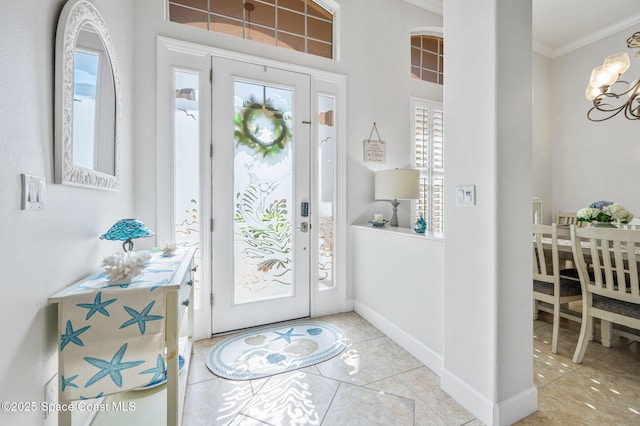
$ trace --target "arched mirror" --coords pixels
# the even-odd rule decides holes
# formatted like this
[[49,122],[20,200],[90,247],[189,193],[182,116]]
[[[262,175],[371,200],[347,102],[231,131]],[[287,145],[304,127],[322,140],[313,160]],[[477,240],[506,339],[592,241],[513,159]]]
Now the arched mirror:
[[95,7],[86,0],[71,0],[64,6],[59,19],[56,40],[55,115],[55,183],[113,190],[117,190],[119,182],[120,124],[120,91],[118,69],[109,32],[103,19]]

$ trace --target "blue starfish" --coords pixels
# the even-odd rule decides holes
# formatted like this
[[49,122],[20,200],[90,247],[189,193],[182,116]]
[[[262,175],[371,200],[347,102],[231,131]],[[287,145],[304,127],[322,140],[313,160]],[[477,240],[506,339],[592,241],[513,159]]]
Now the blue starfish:
[[117,300],[116,298],[112,299],[102,302],[101,297],[102,292],[100,290],[96,295],[94,299],[94,303],[84,303],[75,305],[89,310],[88,311],[85,319],[88,320],[96,313],[98,312],[102,314],[107,317],[111,316],[107,313],[109,312],[104,308]]
[[87,388],[108,375],[117,387],[122,387],[122,377],[120,370],[132,368],[144,363],[144,360],[128,362],[122,362],[128,344],[124,343],[110,361],[89,357],[82,358],[89,363],[100,369],[100,371],[90,378],[84,387]]
[[124,309],[133,317],[121,325],[118,329],[121,329],[134,324],[137,324],[142,335],[144,335],[146,330],[146,322],[150,321],[163,319],[164,317],[160,315],[149,315],[149,312],[152,308],[156,301],[151,301],[143,310],[139,312],[128,306],[124,306]]
[[104,392],[101,392],[95,396],[87,397],[80,395],[80,399],[82,400],[93,399],[100,398],[102,397]]
[[300,336],[304,336],[304,334],[292,334],[293,329],[295,328],[292,328],[287,331],[288,332],[282,333],[275,331],[274,332],[274,333],[279,335],[280,336],[276,338],[271,340],[272,341],[278,340],[282,338],[282,339],[286,339],[287,343],[291,343],[291,337]]
[[68,387],[73,387],[78,388],[78,385],[74,383],[72,383],[78,376],[79,375],[75,375],[68,378],[64,378],[66,377],[62,376],[62,390],[63,391],[63,393],[67,386]]
[[73,343],[79,346],[84,346],[84,344],[78,336],[88,330],[92,326],[86,326],[80,329],[74,331],[72,324],[69,319],[66,324],[66,328],[65,333],[61,335],[61,339],[60,350],[61,351],[65,348],[68,343]]
[[152,383],[159,379],[164,378],[165,372],[165,367],[164,360],[162,355],[158,354],[156,367],[145,370],[138,374],[155,374],[149,382]]

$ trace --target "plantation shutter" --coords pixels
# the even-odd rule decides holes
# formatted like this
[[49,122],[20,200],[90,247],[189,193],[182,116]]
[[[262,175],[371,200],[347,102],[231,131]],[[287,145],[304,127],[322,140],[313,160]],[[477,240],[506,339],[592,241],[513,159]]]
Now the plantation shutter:
[[414,130],[414,151],[413,166],[420,171],[420,198],[416,200],[414,213],[416,218],[422,213],[427,221],[428,230],[435,233],[442,234],[444,230],[444,177],[443,146],[444,142],[443,133],[443,113],[441,105],[414,100],[413,116]]

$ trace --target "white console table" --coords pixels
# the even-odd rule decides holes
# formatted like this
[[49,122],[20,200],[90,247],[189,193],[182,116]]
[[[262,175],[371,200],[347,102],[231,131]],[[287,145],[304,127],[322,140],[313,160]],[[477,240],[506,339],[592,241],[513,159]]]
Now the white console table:
[[[193,319],[193,302],[194,258],[195,248],[184,249],[175,258],[183,257],[181,261],[173,267],[174,271],[171,279],[160,284],[166,288],[165,327],[166,360],[167,378],[166,383],[151,389],[126,391],[108,396],[97,403],[109,409],[97,412],[91,425],[165,425],[180,426],[190,360],[192,353]],[[60,347],[61,336],[65,331],[65,324],[62,324],[62,301],[92,277],[88,277],[49,297],[48,302],[58,304],[58,347]],[[71,425],[73,421],[73,411],[61,409],[58,413],[58,425],[63,426]],[[186,315],[188,323],[184,335],[180,336],[181,324]],[[184,361],[183,371],[179,372],[179,355],[183,355]],[[62,390],[62,376],[58,374],[58,389]],[[152,259],[157,259],[161,254],[155,253]],[[64,403],[59,392],[60,405]],[[122,288],[118,291],[127,292],[127,288]],[[59,359],[59,371],[62,364]],[[119,406],[123,409],[113,409]]]

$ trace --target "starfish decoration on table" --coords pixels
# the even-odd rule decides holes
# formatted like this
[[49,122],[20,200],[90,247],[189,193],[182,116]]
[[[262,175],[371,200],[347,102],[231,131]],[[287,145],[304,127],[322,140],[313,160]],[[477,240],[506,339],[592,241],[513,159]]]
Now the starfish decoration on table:
[[105,308],[109,305],[117,300],[116,298],[112,299],[102,302],[101,297],[103,292],[99,291],[96,295],[93,303],[81,303],[76,305],[76,306],[88,309],[88,311],[85,320],[89,320],[94,314],[98,312],[102,314],[107,317],[111,316]]
[[60,350],[61,352],[69,343],[73,343],[79,346],[84,346],[84,344],[78,336],[88,330],[92,326],[86,326],[77,330],[73,330],[73,326],[70,320],[67,320],[65,332],[61,335]]
[[124,306],[124,309],[133,317],[121,325],[118,329],[121,329],[134,324],[137,324],[142,335],[144,335],[146,330],[146,322],[151,321],[163,319],[164,317],[160,315],[149,315],[149,313],[156,301],[151,301],[143,310],[139,312],[132,308],[128,306]]
[[68,378],[65,378],[63,374],[61,377],[62,377],[61,382],[62,380],[62,391],[63,393],[66,388],[67,387],[73,387],[78,388],[78,384],[72,383],[78,376],[77,374]]
[[280,339],[284,339],[288,342],[286,343],[291,343],[291,337],[300,336],[304,336],[304,334],[292,334],[294,328],[290,328],[287,332],[283,333],[277,332],[279,331],[274,331],[274,333],[279,335],[279,337],[273,339],[270,341],[275,341]]
[[92,399],[101,398],[103,396],[104,392],[101,392],[95,396],[88,397],[80,395],[80,399],[83,400]]
[[156,367],[148,369],[141,372],[138,374],[154,374],[150,381],[152,383],[158,380],[163,378],[165,374],[165,364],[162,355],[158,354]]
[[122,387],[122,376],[120,372],[122,370],[132,368],[144,363],[143,359],[139,361],[122,362],[122,360],[126,351],[128,344],[124,343],[114,355],[110,361],[91,357],[84,357],[83,359],[101,370],[88,380],[84,387],[87,388],[103,378],[109,376],[116,386]]

